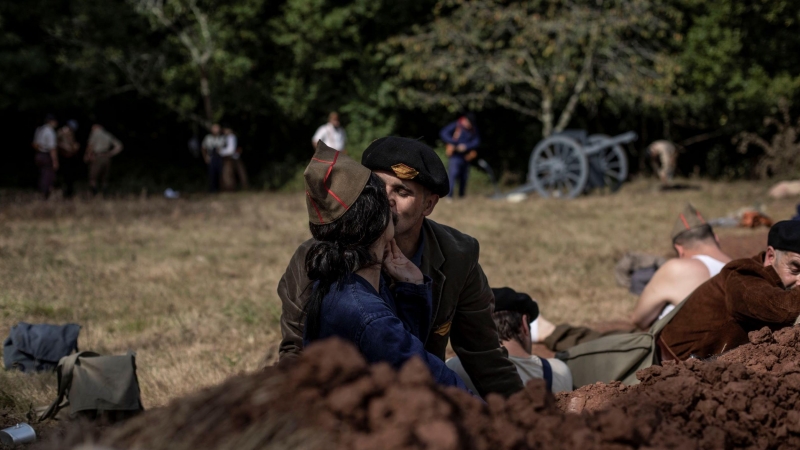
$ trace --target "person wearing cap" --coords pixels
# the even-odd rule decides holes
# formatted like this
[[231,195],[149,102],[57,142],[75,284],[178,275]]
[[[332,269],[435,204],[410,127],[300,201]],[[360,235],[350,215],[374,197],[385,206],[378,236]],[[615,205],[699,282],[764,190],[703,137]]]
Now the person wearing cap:
[[766,251],[751,258],[735,260],[726,265],[720,273],[697,288],[683,303],[678,311],[661,332],[657,340],[663,360],[673,359],[684,360],[690,357],[705,358],[725,352],[748,342],[748,333],[766,327],[773,330],[792,325],[800,315],[800,255],[800,221],[783,221],[777,223],[770,229]]
[[320,142],[312,159],[304,173],[310,230],[315,240],[305,257],[305,265],[312,284],[311,294],[305,309],[304,345],[317,340],[335,336],[352,342],[370,363],[388,362],[397,370],[412,357],[419,357],[429,368],[433,377],[439,384],[466,389],[463,381],[438,358],[427,351],[423,343],[431,328],[432,281],[400,251],[394,239],[394,219],[384,184],[380,177],[342,153]]
[[[671,236],[673,248],[678,257],[668,261],[655,272],[640,296],[631,316],[631,321],[639,329],[647,329],[657,320],[664,317],[703,283],[719,273],[731,258],[721,250],[718,239],[713,229],[691,204],[687,204],[676,220]],[[584,342],[590,341],[606,335],[634,331],[636,330],[611,330],[603,332],[584,327],[575,327],[568,324],[555,325],[541,317],[531,324],[531,334],[534,342],[540,342],[552,351],[562,351]]]
[[[506,351],[500,345],[496,327],[491,316],[494,298],[478,260],[479,246],[475,239],[456,230],[428,219],[440,197],[449,194],[449,182],[444,166],[434,151],[422,142],[401,137],[384,137],[373,142],[363,153],[362,163],[384,182],[392,213],[397,217],[394,238],[400,252],[433,281],[432,305],[430,321],[432,325],[423,342],[427,351],[443,361],[449,341],[481,396],[493,392],[507,396],[522,389],[522,383],[513,364],[508,360]],[[280,362],[286,363],[299,355],[303,347],[304,312],[310,296],[309,279],[305,263],[307,254],[314,243],[313,239],[302,244],[296,251],[279,283],[277,291],[282,303],[281,325],[282,339],[279,350]]]
[[115,136],[110,133],[99,123],[95,123],[92,127],[85,152],[84,159],[89,165],[89,183],[93,195],[99,193],[98,182],[102,184],[102,190],[104,194],[107,189],[110,171],[110,166],[111,158],[120,153],[123,149],[123,145]]
[[[497,328],[503,347],[508,351],[509,357],[524,384],[533,379],[540,379],[544,380],[549,391],[554,393],[573,390],[573,384],[571,372],[564,362],[557,359],[545,359],[531,354],[532,346],[529,323],[536,319],[539,313],[538,305],[528,294],[519,293],[508,287],[492,289],[495,297],[495,308],[492,316]],[[446,365],[456,372],[470,389],[475,391],[474,385],[464,370],[459,357],[454,357],[447,360]]]
[[456,181],[459,185],[459,197],[464,197],[470,168],[470,162],[477,157],[477,148],[480,144],[480,137],[475,124],[474,115],[468,113],[441,129],[440,137],[446,145],[446,153],[449,159],[450,191],[449,196],[454,197]]
[[51,193],[55,178],[55,174],[59,166],[57,154],[57,140],[55,130],[58,124],[55,116],[48,114],[45,118],[44,124],[35,130],[32,146],[36,152],[35,157],[35,163],[39,169],[39,176],[38,187],[44,198],[47,199]]
[[64,178],[64,183],[63,198],[71,198],[74,194],[74,184],[77,177],[77,173],[79,161],[77,157],[80,147],[75,137],[75,133],[78,128],[78,123],[74,120],[68,120],[66,124],[57,130],[57,147],[61,170]]

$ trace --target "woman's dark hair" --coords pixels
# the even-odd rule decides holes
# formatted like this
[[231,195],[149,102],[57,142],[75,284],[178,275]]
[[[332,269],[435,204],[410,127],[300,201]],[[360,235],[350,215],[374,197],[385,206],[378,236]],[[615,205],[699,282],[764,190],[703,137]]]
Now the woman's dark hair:
[[310,280],[318,283],[313,290],[309,301],[305,308],[305,312],[307,319],[305,328],[306,338],[311,341],[319,336],[321,322],[320,317],[323,299],[330,291],[332,284],[363,268],[380,262],[375,260],[370,250],[371,246],[381,237],[389,223],[391,216],[390,207],[384,183],[377,175],[372,173],[365,187],[357,199],[339,219],[331,223],[318,225],[310,223],[310,230],[316,242],[307,253],[305,263],[307,273]]

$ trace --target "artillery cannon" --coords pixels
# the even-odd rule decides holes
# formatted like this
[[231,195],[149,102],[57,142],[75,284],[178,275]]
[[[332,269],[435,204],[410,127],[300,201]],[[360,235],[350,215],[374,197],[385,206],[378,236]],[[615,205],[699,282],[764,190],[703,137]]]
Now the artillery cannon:
[[587,135],[586,130],[565,130],[541,141],[535,146],[529,161],[528,183],[513,191],[509,194],[528,193],[536,190],[541,197],[573,198],[589,190],[597,188],[609,188],[612,192],[616,191],[628,176],[628,164],[627,157],[621,145],[635,141],[637,137],[636,133],[631,131],[617,136],[611,137],[601,134]]

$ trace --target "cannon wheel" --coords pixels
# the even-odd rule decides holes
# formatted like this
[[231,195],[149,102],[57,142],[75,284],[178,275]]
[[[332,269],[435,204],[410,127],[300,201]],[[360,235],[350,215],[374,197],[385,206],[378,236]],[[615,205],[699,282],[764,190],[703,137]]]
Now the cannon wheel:
[[[603,186],[593,186],[596,187],[608,187],[612,192],[616,192],[627,178],[628,174],[628,161],[624,149],[618,144],[613,146],[602,149],[588,156],[589,163],[593,171],[602,175],[602,182]],[[588,136],[587,141],[589,145],[595,144],[604,139],[608,139],[609,136],[602,134],[595,134]]]
[[588,158],[583,154],[581,146],[576,140],[565,136],[551,136],[538,143],[534,149],[529,162],[529,179],[541,197],[573,198],[582,193],[587,182],[588,174]]

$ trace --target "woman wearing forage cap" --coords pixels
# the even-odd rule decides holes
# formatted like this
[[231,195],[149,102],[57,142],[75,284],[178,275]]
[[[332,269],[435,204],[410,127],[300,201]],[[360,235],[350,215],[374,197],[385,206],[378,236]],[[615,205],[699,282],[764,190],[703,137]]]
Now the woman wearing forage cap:
[[385,361],[398,368],[410,358],[417,355],[424,361],[437,383],[466,389],[463,381],[438,358],[425,350],[422,340],[428,336],[431,324],[432,283],[398,248],[394,240],[394,222],[383,182],[368,169],[345,155],[320,142],[313,157],[304,174],[311,234],[316,241],[306,255],[306,270],[313,284],[313,291],[305,311],[304,344],[335,335],[353,343],[370,363]]

